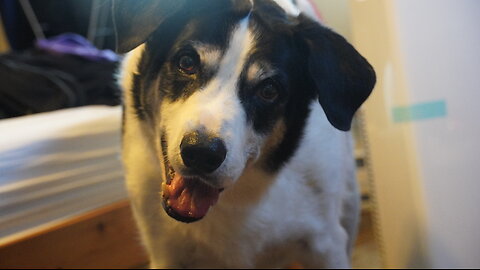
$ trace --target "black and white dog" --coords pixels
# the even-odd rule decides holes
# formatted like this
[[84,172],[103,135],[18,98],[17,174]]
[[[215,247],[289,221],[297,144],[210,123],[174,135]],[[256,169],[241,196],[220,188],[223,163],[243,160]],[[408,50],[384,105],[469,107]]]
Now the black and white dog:
[[119,52],[127,52],[120,75],[124,91],[123,157],[128,188],[136,221],[153,267],[220,268],[283,267],[294,261],[306,267],[349,267],[349,253],[356,236],[359,208],[351,135],[349,131],[353,115],[369,95],[375,83],[375,73],[367,61],[343,38],[301,12],[289,0],[113,0]]

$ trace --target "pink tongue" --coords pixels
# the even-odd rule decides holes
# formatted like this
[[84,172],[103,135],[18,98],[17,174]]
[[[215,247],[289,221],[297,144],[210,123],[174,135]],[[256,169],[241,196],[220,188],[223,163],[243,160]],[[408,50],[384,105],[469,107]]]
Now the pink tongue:
[[185,217],[200,218],[205,216],[211,206],[217,202],[219,195],[219,190],[213,188],[205,184],[198,179],[186,179],[176,172],[175,175],[170,184],[166,186],[166,190],[164,190],[167,200],[167,205],[178,214]]

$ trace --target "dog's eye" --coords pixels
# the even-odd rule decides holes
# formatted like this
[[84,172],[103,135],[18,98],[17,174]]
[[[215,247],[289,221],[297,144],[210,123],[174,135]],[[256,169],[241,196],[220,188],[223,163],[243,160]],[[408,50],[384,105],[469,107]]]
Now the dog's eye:
[[279,93],[278,89],[276,85],[272,80],[268,79],[261,84],[257,92],[257,95],[263,100],[267,102],[271,102],[275,101],[278,97]]
[[196,73],[197,72],[198,64],[198,57],[192,54],[184,54],[178,58],[178,67],[180,71],[186,74],[191,75]]

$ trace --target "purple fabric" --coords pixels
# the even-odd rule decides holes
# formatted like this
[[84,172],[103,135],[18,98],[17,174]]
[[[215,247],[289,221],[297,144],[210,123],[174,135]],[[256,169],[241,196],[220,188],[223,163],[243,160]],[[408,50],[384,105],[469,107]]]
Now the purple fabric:
[[86,39],[80,35],[71,33],[67,33],[48,39],[38,40],[36,43],[36,47],[42,50],[57,54],[67,54],[79,56],[93,61],[106,61],[115,62],[119,60],[119,56],[111,50],[99,50],[94,46]]

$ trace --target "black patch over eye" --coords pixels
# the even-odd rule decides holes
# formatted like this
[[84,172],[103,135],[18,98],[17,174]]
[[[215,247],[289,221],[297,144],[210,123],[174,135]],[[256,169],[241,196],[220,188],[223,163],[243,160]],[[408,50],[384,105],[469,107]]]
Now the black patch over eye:
[[199,66],[199,56],[194,52],[184,52],[179,55],[177,59],[177,65],[179,70],[183,73],[188,75],[192,75],[196,73],[197,73]]
[[278,86],[272,79],[266,79],[258,86],[256,94],[260,98],[264,101],[269,102],[273,102],[277,99],[279,95],[279,91]]

